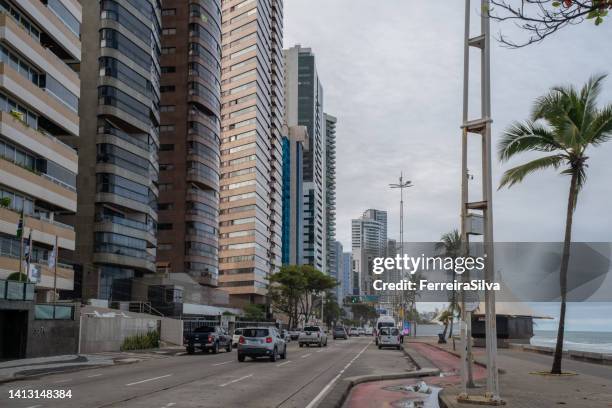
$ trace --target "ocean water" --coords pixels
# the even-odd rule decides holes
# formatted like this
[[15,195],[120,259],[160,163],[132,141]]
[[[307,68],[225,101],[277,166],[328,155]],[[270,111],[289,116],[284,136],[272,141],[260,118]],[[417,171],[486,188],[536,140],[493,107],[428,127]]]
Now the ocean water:
[[[584,351],[604,353],[612,353],[612,332],[580,331],[566,331],[564,335],[564,350]],[[556,344],[557,331],[534,330],[534,337],[531,338],[530,343],[534,345],[554,348]]]

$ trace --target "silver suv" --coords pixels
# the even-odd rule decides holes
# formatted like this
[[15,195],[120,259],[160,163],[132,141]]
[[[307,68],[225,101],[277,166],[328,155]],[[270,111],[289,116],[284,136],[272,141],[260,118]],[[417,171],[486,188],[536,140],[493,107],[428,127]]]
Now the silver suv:
[[242,333],[238,341],[238,345],[237,354],[239,362],[243,362],[247,356],[252,358],[263,357],[268,357],[273,362],[279,358],[285,359],[287,355],[287,349],[286,342],[282,339],[279,331],[274,327],[248,327],[242,329]]
[[308,345],[315,344],[320,347],[327,346],[327,336],[326,332],[322,327],[318,326],[305,326],[300,334],[298,339],[299,347],[303,347],[305,345],[310,346]]

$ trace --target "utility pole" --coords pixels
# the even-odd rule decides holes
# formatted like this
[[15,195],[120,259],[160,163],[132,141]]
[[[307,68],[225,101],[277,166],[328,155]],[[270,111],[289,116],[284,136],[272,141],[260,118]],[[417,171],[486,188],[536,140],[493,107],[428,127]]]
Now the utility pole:
[[[395,183],[389,184],[389,187],[393,189],[400,189],[400,238],[399,253],[402,257],[404,253],[404,247],[403,249],[404,241],[403,233],[404,229],[404,221],[403,208],[404,204],[403,197],[403,192],[404,188],[408,188],[413,186],[412,182],[409,180],[404,181],[403,177],[403,173],[401,171],[399,179],[399,183]],[[405,298],[402,293],[402,299],[400,303],[403,312],[404,320],[406,317],[406,306],[404,302]],[[403,332],[404,327],[401,328]],[[402,275],[402,280],[404,277]],[[401,325],[403,326],[403,321]]]
[[[491,124],[490,51],[491,47],[490,36],[489,0],[481,0],[479,13],[481,21],[480,35],[470,37],[471,0],[465,0],[464,62],[462,136],[461,209],[461,225],[462,255],[466,257],[469,252],[469,234],[483,235],[485,262],[485,282],[494,282],[495,276],[494,264],[491,150]],[[462,357],[461,368],[462,392],[458,397],[458,401],[484,403],[490,405],[500,405],[504,403],[500,397],[496,358],[497,352],[497,335],[494,291],[488,289],[485,293],[486,342],[487,360],[487,387],[485,396],[471,396],[467,394],[467,386],[470,381],[468,377],[471,360],[469,349],[472,336],[468,333],[471,323],[471,314],[467,309],[466,294],[462,291],[462,322],[461,326],[462,344]],[[469,202],[468,188],[467,151],[469,133],[479,135],[481,140],[482,196],[481,201]],[[478,119],[469,120],[469,91],[470,47],[480,49],[481,115]],[[477,218],[482,219],[483,225],[482,231],[474,230],[471,221]]]

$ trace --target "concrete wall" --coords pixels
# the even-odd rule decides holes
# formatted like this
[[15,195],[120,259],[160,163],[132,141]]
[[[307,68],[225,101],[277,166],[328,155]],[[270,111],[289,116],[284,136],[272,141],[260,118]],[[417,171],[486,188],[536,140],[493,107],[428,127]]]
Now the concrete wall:
[[89,306],[83,308],[81,318],[80,353],[92,353],[110,351],[120,351],[122,343],[126,337],[141,334],[145,334],[153,330],[159,330],[161,340],[168,343],[181,345],[183,340],[183,321],[180,320],[145,314],[120,311],[113,309],[100,308]]
[[183,345],[183,322],[182,320],[167,318],[161,318],[161,327],[160,338],[162,341],[176,345]]

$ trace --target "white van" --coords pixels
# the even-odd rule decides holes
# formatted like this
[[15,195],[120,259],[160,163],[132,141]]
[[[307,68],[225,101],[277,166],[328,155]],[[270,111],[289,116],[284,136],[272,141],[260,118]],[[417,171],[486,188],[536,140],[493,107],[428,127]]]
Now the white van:
[[378,345],[378,338],[380,331],[381,328],[385,327],[396,328],[397,326],[396,322],[395,321],[391,316],[386,316],[384,315],[379,317],[376,323],[375,329],[376,331],[374,334],[376,338],[376,345]]

